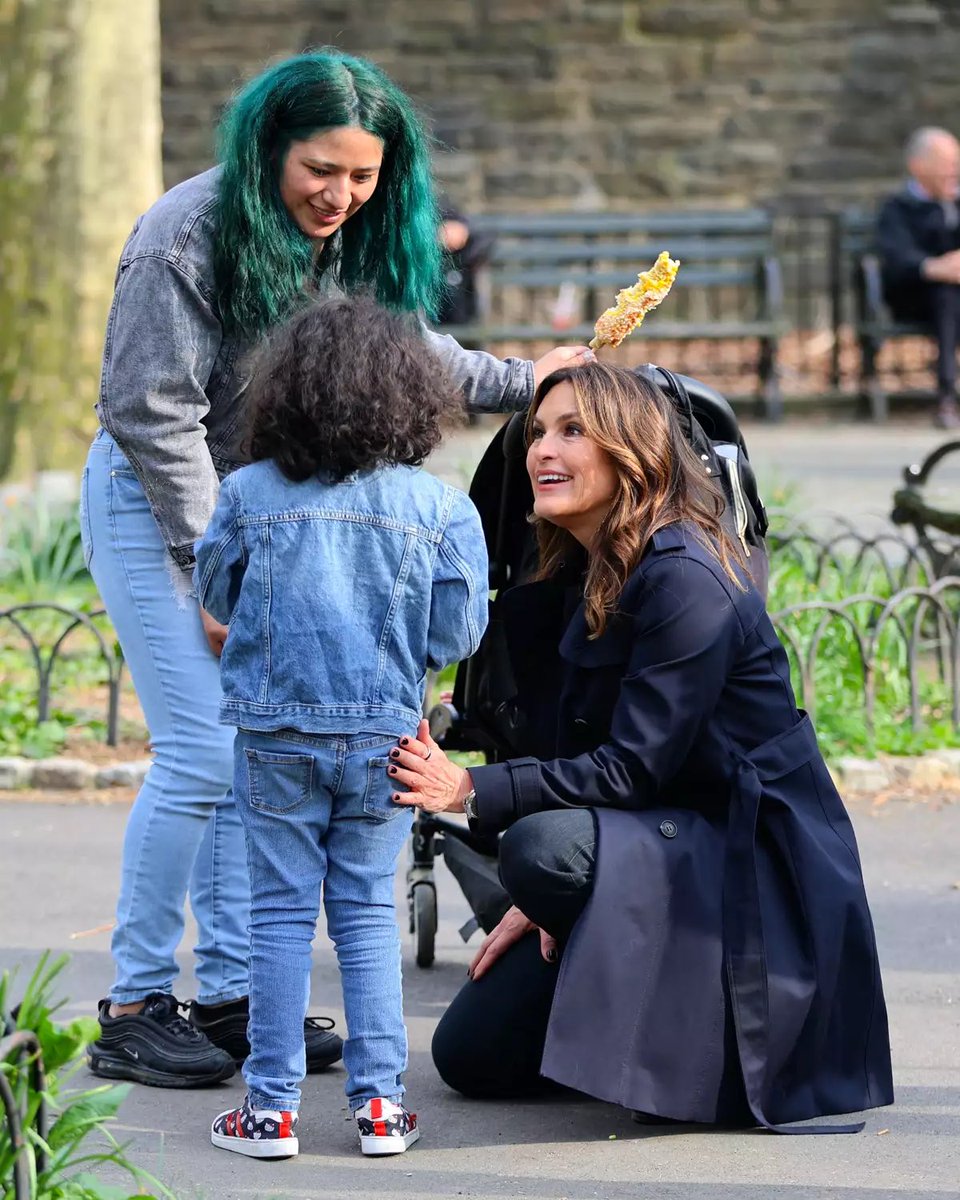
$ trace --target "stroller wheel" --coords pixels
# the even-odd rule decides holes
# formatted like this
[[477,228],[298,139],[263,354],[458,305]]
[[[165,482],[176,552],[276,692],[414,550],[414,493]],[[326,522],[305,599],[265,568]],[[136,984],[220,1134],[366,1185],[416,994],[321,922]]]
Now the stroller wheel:
[[417,965],[422,968],[430,967],[434,963],[435,953],[435,940],[438,921],[436,892],[433,883],[422,882],[413,887],[411,897],[411,910]]

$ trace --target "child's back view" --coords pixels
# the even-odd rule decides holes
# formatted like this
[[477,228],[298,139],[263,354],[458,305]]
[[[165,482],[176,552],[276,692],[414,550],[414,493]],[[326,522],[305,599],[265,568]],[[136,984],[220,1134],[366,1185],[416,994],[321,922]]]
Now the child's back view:
[[222,722],[236,725],[234,793],[246,832],[252,892],[249,1056],[242,1069],[249,1091],[242,1107],[219,1115],[211,1131],[215,1145],[257,1157],[282,1157],[297,1153],[296,1118],[305,1067],[303,1025],[309,998],[311,952],[321,893],[341,972],[348,1036],[344,1049],[348,1096],[365,1154],[399,1153],[419,1137],[416,1119],[402,1107],[406,1046],[393,886],[397,857],[411,826],[411,811],[392,802],[386,755],[400,733],[415,733],[421,713],[426,670],[460,660],[475,651],[487,620],[487,559],[479,516],[467,497],[416,467],[440,440],[442,423],[462,402],[413,323],[360,298],[310,307],[276,335],[265,352],[251,387],[253,464],[226,478],[211,525],[196,549],[200,605],[230,629],[222,657]]

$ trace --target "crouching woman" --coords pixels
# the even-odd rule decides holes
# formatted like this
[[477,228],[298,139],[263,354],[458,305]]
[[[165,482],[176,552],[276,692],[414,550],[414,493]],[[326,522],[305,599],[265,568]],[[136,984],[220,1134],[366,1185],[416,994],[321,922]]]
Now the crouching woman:
[[[530,756],[465,770],[447,759],[422,722],[416,739],[400,739],[388,768],[398,787],[394,800],[433,811],[465,811],[477,831],[506,831],[501,843],[501,877],[514,905],[480,949],[467,982],[440,1022],[432,1048],[439,1073],[466,1095],[504,1098],[531,1094],[552,1081],[648,1114],[686,1121],[781,1128],[783,1124],[893,1102],[887,1023],[874,935],[852,826],[822,759],[810,719],[795,706],[787,659],[764,608],[719,520],[722,502],[680,432],[670,404],[650,383],[624,370],[597,364],[553,374],[541,384],[527,419],[527,457],[541,557],[539,577],[502,597],[511,658]],[[825,1127],[853,1133],[857,1124]]]

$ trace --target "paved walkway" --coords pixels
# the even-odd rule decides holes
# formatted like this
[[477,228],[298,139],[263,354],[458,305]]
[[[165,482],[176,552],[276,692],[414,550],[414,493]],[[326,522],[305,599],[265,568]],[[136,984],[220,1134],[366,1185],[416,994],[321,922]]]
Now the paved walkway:
[[[122,1131],[138,1161],[158,1174],[181,1200],[336,1200],[369,1196],[376,1200],[534,1198],[541,1200],[934,1200],[958,1195],[960,1155],[960,805],[892,803],[878,807],[864,801],[853,807],[881,948],[892,1027],[897,1086],[897,1105],[868,1115],[866,1131],[857,1136],[808,1138],[637,1127],[616,1107],[589,1101],[499,1105],[467,1102],[448,1092],[432,1071],[428,1044],[437,1019],[462,980],[471,951],[455,933],[468,911],[449,873],[439,864],[441,928],[435,969],[417,970],[405,938],[406,1005],[412,1046],[408,1090],[423,1122],[424,1140],[406,1155],[391,1161],[364,1161],[356,1150],[339,1068],[306,1082],[299,1159],[275,1164],[252,1162],[211,1148],[207,1131],[210,1117],[242,1096],[240,1077],[211,1091],[178,1093],[135,1087],[122,1108]],[[0,966],[28,969],[45,946],[70,952],[67,1014],[92,1013],[111,976],[107,933],[71,937],[111,920],[125,810],[124,806],[0,804]],[[322,932],[318,938],[314,984],[314,1010],[342,1017],[333,954]],[[188,956],[184,954],[180,996],[194,995]]]
[[[898,1101],[894,1108],[870,1114],[860,1136],[799,1138],[639,1128],[615,1107],[589,1101],[502,1105],[469,1103],[448,1092],[432,1071],[428,1047],[437,1018],[462,981],[472,951],[455,934],[468,909],[443,864],[438,867],[441,923],[436,967],[418,971],[406,946],[406,1004],[412,1049],[407,1085],[425,1128],[423,1142],[402,1158],[381,1162],[360,1159],[345,1102],[341,1068],[307,1081],[301,1131],[302,1155],[282,1165],[251,1162],[212,1149],[207,1132],[210,1117],[243,1094],[240,1078],[212,1091],[176,1093],[134,1087],[122,1110],[123,1131],[138,1162],[156,1172],[181,1200],[265,1200],[272,1197],[330,1200],[369,1195],[377,1199],[531,1197],[540,1200],[769,1200],[927,1200],[960,1194],[960,806],[894,803],[875,808],[866,800],[853,807],[878,931],[892,1025]],[[124,806],[0,803],[0,968],[18,964],[27,971],[43,948],[70,951],[67,1013],[92,1013],[111,976],[108,933],[88,933],[112,919],[125,810]],[[921,422],[886,426],[806,421],[773,427],[746,422],[744,431],[766,497],[787,486],[796,506],[844,512],[864,524],[884,517],[903,465],[918,460],[945,437]],[[432,468],[464,486],[496,426],[488,418],[450,440],[433,459]],[[314,976],[315,1011],[342,1016],[333,956],[321,932]],[[182,998],[195,993],[187,955],[183,956]],[[960,455],[945,484],[960,499]]]
[[[878,426],[862,422],[807,419],[793,419],[776,426],[754,421],[744,421],[742,427],[764,499],[769,505],[785,493],[794,511],[830,511],[845,514],[866,527],[888,519],[893,491],[901,485],[903,466],[921,461],[930,451],[947,440],[947,435],[920,418]],[[467,486],[474,467],[496,428],[496,418],[483,418],[479,424],[456,434],[433,457],[430,468],[460,486]],[[945,460],[936,474],[937,493],[960,508],[960,453]]]

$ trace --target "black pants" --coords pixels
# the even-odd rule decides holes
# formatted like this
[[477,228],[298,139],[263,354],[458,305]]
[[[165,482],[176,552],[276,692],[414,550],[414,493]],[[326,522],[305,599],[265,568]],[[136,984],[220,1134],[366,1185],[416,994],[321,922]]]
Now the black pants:
[[888,295],[888,302],[895,319],[907,322],[918,322],[928,324],[937,344],[937,387],[939,397],[954,397],[956,392],[958,332],[960,332],[960,285],[930,283],[922,288]]
[[[469,1097],[510,1098],[532,1095],[556,1087],[539,1075],[547,1028],[559,968],[541,957],[539,935],[533,932],[515,945],[478,981],[468,981],[454,999],[438,1025],[431,1047],[436,1068],[447,1085]],[[588,900],[593,885],[597,837],[595,817],[589,808],[538,813],[524,818],[507,831],[500,843],[500,877],[511,899],[526,916],[557,939],[561,949]]]

